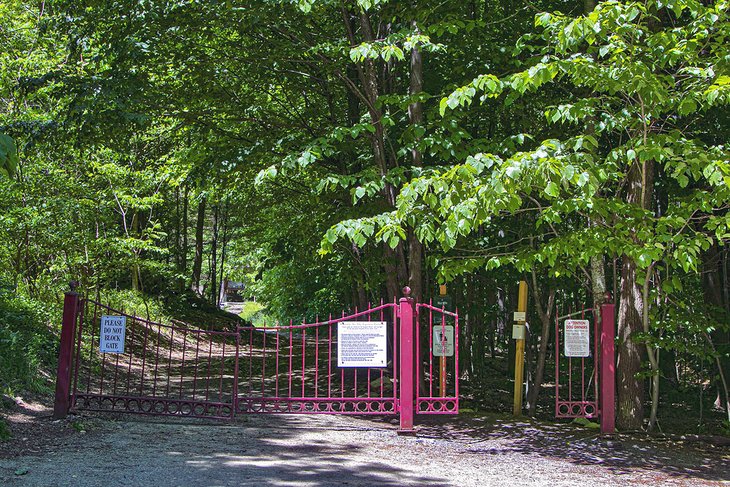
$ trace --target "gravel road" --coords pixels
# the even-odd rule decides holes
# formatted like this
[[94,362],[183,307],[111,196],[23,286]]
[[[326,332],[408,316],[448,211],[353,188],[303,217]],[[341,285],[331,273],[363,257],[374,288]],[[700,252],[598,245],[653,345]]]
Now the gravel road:
[[434,418],[420,425],[417,437],[397,436],[396,426],[387,420],[338,416],[267,416],[249,416],[230,423],[214,423],[190,420],[153,420],[142,418],[81,417],[80,424],[88,431],[64,437],[52,448],[37,454],[0,459],[0,485],[15,486],[248,486],[402,486],[482,486],[549,485],[553,486],[632,485],[730,485],[730,451],[706,446],[699,448],[678,443],[600,438],[591,431],[564,424],[540,424],[495,417]]

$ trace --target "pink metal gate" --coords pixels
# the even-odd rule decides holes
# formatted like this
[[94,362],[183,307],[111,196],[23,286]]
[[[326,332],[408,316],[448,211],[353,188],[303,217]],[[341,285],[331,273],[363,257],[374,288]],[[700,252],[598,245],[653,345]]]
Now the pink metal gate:
[[[416,402],[416,409],[419,414],[458,414],[459,404],[459,325],[457,313],[433,306],[432,304],[418,303],[416,323],[418,324],[416,340],[417,348],[416,356],[420,363],[416,370],[416,382],[419,391]],[[453,339],[453,343],[448,342]]]
[[[426,304],[415,304],[407,287],[398,303],[386,303],[352,314],[315,322],[261,327],[239,326],[232,329],[204,330],[179,322],[165,324],[141,318],[71,292],[66,294],[59,358],[54,416],[63,418],[68,411],[87,410],[215,418],[226,419],[245,413],[360,414],[400,415],[401,431],[412,432],[414,414],[458,414],[458,314]],[[346,366],[338,363],[339,327],[357,327],[375,325],[385,340],[382,363],[377,366]],[[119,350],[112,352],[104,348],[108,337],[103,324],[109,317],[125,322]],[[428,326],[428,350],[421,343],[421,320]],[[440,347],[433,345],[438,332]]]
[[601,418],[601,432],[610,433],[614,431],[615,409],[615,352],[614,348],[615,330],[614,304],[608,303],[601,306],[601,321],[595,319],[593,308],[587,308],[561,315],[556,308],[555,329],[555,418]]
[[[398,410],[398,355],[391,352],[398,347],[398,303],[386,303],[364,311],[312,323],[290,324],[285,326],[241,327],[242,342],[248,346],[241,357],[246,363],[240,373],[240,383],[236,413],[312,413],[365,414],[396,414]],[[338,327],[350,322],[385,322],[387,327],[388,349],[391,360],[382,367],[337,367]]]
[[[84,410],[215,418],[233,418],[237,386],[239,337],[236,331],[217,331],[196,329],[183,323],[162,324],[131,315],[90,299],[78,299],[78,312],[74,326],[73,371],[70,397],[68,407],[70,411]],[[124,346],[122,353],[104,353],[100,351],[103,331],[102,316],[123,317],[125,322]]]

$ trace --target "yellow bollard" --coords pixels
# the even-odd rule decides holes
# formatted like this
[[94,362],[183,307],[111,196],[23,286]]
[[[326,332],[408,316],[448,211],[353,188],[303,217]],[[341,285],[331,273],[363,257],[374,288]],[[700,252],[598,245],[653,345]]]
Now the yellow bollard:
[[517,324],[513,326],[513,338],[516,339],[515,365],[514,401],[513,416],[520,416],[522,412],[523,392],[524,364],[525,336],[526,335],[525,328],[527,305],[527,298],[528,290],[526,281],[520,281],[519,284],[517,313],[515,313],[515,320]]

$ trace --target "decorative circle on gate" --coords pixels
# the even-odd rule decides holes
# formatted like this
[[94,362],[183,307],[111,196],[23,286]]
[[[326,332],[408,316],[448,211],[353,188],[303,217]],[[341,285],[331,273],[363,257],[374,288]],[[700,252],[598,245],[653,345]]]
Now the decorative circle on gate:
[[556,407],[556,418],[573,418],[577,417],[594,418],[598,416],[598,412],[597,403],[594,401],[587,401],[583,402],[579,401],[567,401],[563,402],[559,402]]
[[420,414],[458,414],[458,404],[454,398],[428,398],[426,399],[418,399],[417,412]]
[[154,404],[155,403],[151,400],[145,399],[140,402],[140,410],[145,413],[148,413],[153,412]]

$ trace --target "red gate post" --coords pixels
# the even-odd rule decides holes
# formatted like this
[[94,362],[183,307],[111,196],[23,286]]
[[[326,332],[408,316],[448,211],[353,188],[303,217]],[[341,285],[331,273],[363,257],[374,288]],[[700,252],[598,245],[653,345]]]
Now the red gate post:
[[411,291],[410,287],[405,287],[402,292],[406,295],[399,300],[400,332],[400,357],[399,361],[400,371],[400,390],[399,405],[400,423],[399,434],[413,434],[414,416],[414,332],[415,318],[414,299],[409,296]]
[[601,392],[600,399],[601,403],[601,433],[606,434],[611,434],[615,432],[615,346],[615,306],[612,302],[601,305],[601,347],[600,370]]
[[53,418],[58,419],[66,418],[70,405],[71,364],[73,353],[73,341],[79,302],[79,295],[73,291],[76,285],[72,285],[72,291],[65,293],[58,363]]

